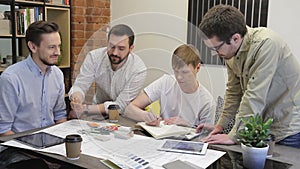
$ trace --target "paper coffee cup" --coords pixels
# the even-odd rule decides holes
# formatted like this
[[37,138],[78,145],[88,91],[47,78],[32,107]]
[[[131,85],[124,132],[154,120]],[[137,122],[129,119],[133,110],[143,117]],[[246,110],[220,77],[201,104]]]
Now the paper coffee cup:
[[73,135],[67,135],[65,139],[65,141],[66,155],[67,159],[72,160],[76,160],[80,158],[81,151],[81,147],[82,137],[80,135],[76,134],[71,134]]
[[109,105],[108,110],[109,118],[109,122],[116,123],[117,123],[119,119],[120,107],[118,105],[114,104],[113,105]]

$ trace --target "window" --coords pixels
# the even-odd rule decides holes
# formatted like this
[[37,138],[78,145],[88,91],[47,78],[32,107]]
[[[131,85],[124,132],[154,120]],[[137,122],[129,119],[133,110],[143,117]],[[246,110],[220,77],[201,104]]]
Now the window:
[[267,27],[268,9],[269,0],[189,0],[188,19],[189,23],[188,28],[187,42],[196,46],[201,54],[203,64],[224,65],[224,59],[215,56],[211,56],[211,52],[200,39],[197,33],[199,31],[198,27],[205,13],[211,8],[216,5],[221,4],[232,5],[239,9],[245,16],[246,24],[251,27],[256,27],[260,26]]

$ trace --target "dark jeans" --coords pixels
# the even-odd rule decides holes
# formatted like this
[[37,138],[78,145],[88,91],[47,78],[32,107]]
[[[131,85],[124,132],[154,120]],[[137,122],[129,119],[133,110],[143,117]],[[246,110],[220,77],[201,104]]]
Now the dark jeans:
[[300,132],[294,135],[289,136],[277,143],[278,144],[289,146],[297,148],[300,148]]

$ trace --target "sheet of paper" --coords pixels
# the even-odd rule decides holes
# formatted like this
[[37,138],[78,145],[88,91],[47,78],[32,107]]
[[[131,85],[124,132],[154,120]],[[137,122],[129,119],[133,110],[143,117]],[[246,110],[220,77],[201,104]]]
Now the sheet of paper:
[[[226,153],[224,152],[213,150],[208,149],[206,155],[196,155],[176,153],[160,151],[157,150],[158,146],[162,140],[157,140],[153,138],[139,135],[135,135],[131,138],[126,140],[122,139],[115,138],[113,134],[107,135],[110,139],[106,141],[102,141],[95,139],[95,135],[87,133],[82,135],[82,131],[90,129],[91,128],[87,125],[87,121],[79,120],[73,120],[42,130],[42,131],[50,133],[64,138],[67,134],[80,134],[83,139],[81,150],[82,148],[82,154],[93,156],[100,158],[109,159],[118,159],[126,157],[129,153],[137,155],[150,162],[150,166],[154,169],[162,169],[162,165],[169,162],[179,159],[183,161],[187,161],[203,168],[206,168]],[[51,147],[43,149],[36,149],[20,143],[13,140],[1,144],[5,145],[19,147],[27,149],[51,153],[57,154],[65,156],[65,145],[63,144],[58,145]],[[109,124],[105,123],[100,123],[99,122],[100,126],[105,126]]]

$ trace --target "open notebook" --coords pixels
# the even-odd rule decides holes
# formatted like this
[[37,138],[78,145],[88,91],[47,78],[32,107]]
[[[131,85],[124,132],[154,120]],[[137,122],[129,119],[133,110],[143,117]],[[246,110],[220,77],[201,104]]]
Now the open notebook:
[[137,125],[142,127],[144,129],[156,139],[166,138],[170,138],[190,140],[200,135],[200,133],[196,133],[196,129],[195,128],[179,126],[177,125],[165,125],[163,120],[160,124],[159,126],[150,126],[148,125],[144,122],[138,122]]

